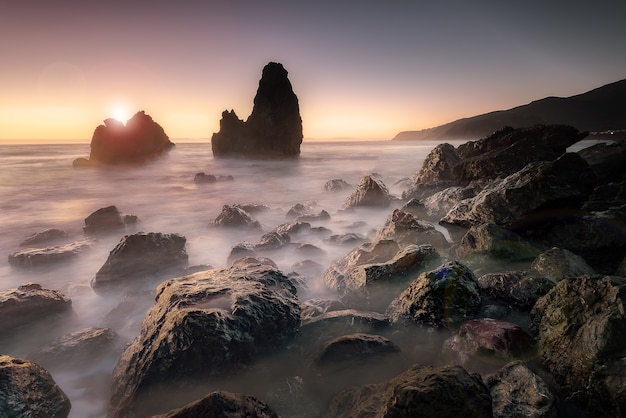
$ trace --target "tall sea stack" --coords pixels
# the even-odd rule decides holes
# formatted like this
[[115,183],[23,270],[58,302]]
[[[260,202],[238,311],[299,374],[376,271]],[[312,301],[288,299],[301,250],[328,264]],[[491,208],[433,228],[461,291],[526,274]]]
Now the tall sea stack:
[[298,99],[287,76],[288,73],[281,63],[270,62],[264,67],[255,98],[252,113],[245,122],[237,117],[234,111],[223,111],[220,123],[220,131],[213,134],[211,142],[214,157],[227,156],[264,157],[298,157],[303,137],[302,128],[302,121],[300,116]]

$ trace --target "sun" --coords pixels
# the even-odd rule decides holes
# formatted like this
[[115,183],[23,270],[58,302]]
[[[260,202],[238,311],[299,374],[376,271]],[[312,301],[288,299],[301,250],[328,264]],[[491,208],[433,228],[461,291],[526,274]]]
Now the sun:
[[112,117],[117,120],[123,123],[126,123],[129,118],[130,120],[130,112],[128,109],[128,107],[122,104],[117,104],[112,107],[111,112]]

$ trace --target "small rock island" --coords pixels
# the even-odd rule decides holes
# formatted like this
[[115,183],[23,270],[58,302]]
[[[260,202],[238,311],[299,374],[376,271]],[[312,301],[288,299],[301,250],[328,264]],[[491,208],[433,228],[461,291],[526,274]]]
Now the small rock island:
[[100,125],[95,129],[90,146],[91,150],[89,159],[79,158],[74,161],[74,166],[139,164],[147,162],[161,155],[174,146],[162,127],[143,111],[139,111],[124,125],[121,121],[111,118],[104,120],[104,125]]
[[264,67],[255,98],[252,113],[245,122],[237,117],[234,111],[225,110],[220,121],[220,131],[213,134],[211,141],[213,157],[236,156],[269,158],[298,157],[300,153],[300,148],[303,138],[302,121],[300,116],[298,99],[287,76],[288,73],[281,63],[270,62]]

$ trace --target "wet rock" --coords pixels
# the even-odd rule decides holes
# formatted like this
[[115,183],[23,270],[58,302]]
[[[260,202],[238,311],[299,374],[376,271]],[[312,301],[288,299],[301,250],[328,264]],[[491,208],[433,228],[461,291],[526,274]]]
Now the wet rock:
[[341,191],[350,187],[351,187],[349,183],[348,183],[342,179],[334,179],[327,181],[324,185],[324,189],[328,192],[334,192]]
[[311,214],[314,210],[313,206],[311,205],[307,205],[300,203],[296,204],[290,208],[286,215],[287,219],[294,219],[300,216]]
[[207,174],[203,172],[200,172],[195,174],[194,179],[194,183],[199,184],[213,183],[217,182],[217,178],[216,176],[211,174]]
[[157,396],[165,390],[179,390],[182,394],[191,389],[201,380],[223,375],[250,364],[258,353],[280,348],[297,333],[300,325],[300,311],[295,289],[289,279],[267,261],[251,259],[240,259],[229,269],[205,271],[166,281],[158,287],[154,305],[145,316],[140,335],[127,347],[114,371],[113,393],[109,415],[114,418],[134,414],[143,416],[158,412],[151,397]]
[[300,145],[303,139],[302,128],[302,122],[299,111],[298,99],[294,93],[286,72],[282,64],[271,62],[264,67],[255,98],[252,113],[245,122],[239,119],[234,111],[223,111],[220,123],[220,131],[213,134],[211,141],[213,156],[218,157],[232,155],[242,155],[248,157],[297,157],[300,153]]
[[319,213],[315,214],[305,214],[301,215],[296,218],[296,222],[310,222],[323,220],[327,220],[331,218],[330,214],[326,211],[322,209]]
[[79,330],[63,336],[47,344],[36,351],[28,355],[29,359],[49,369],[56,369],[72,367],[85,367],[114,353],[119,343],[119,337],[111,328],[97,328],[91,327]]
[[600,143],[583,149],[577,152],[589,165],[596,175],[598,180],[598,184],[604,185],[613,182],[619,182],[626,180],[623,168],[626,166],[626,145],[622,142],[615,142],[611,143]]
[[210,393],[200,400],[191,403],[183,407],[171,411],[165,414],[154,416],[151,418],[186,418],[209,417],[248,418],[280,418],[267,404],[249,395],[234,393],[223,391],[217,391]]
[[461,324],[457,332],[448,343],[449,348],[462,365],[467,363],[468,359],[484,361],[488,363],[499,362],[507,362],[513,359],[525,357],[531,353],[533,340],[531,336],[522,329],[519,325],[509,322],[487,318],[480,318],[467,321]]
[[72,304],[71,300],[61,293],[55,290],[46,289],[38,284],[28,283],[15,289],[0,291],[0,325],[0,337],[5,338],[10,334],[18,329],[27,327],[37,322],[41,322],[73,315]]
[[423,202],[424,210],[428,217],[439,219],[445,215],[452,208],[463,200],[472,198],[476,196],[477,189],[470,187],[464,187],[457,186],[453,187],[449,187],[430,196],[422,200]]
[[284,234],[293,235],[302,233],[307,232],[311,230],[311,224],[307,222],[295,221],[293,222],[279,225],[275,231],[280,234]]
[[122,122],[109,118],[104,121],[104,125],[100,125],[95,129],[91,142],[91,150],[89,160],[82,159],[74,162],[74,166],[91,165],[104,165],[137,164],[144,163],[161,155],[171,149],[174,145],[169,139],[162,127],[143,111],[139,111],[132,118],[127,121],[125,126]]
[[40,366],[30,361],[0,354],[0,417],[40,417],[63,418],[68,416],[72,405],[66,394],[62,391],[48,372]]
[[342,391],[333,399],[324,415],[326,417],[369,417],[373,418],[410,417],[438,417],[443,418],[474,417],[488,418],[492,416],[491,395],[478,374],[470,374],[464,369],[458,366],[444,366],[438,367],[415,365],[405,372],[387,381],[377,384],[355,387]]
[[303,346],[309,349],[317,342],[323,342],[344,335],[359,333],[376,334],[388,328],[390,325],[389,319],[384,315],[377,312],[372,312],[349,309],[341,310],[328,310],[321,314],[310,317],[306,320],[303,320],[300,332],[300,339]]
[[443,143],[436,146],[427,156],[419,171],[415,175],[413,179],[413,184],[430,183],[435,183],[443,181],[455,181],[453,169],[459,162],[460,158],[454,146],[447,143]]
[[235,207],[243,210],[244,211],[249,214],[254,214],[264,212],[270,210],[269,206],[268,206],[264,204],[250,203],[248,204],[238,204],[232,205]]
[[19,250],[12,253],[8,256],[8,262],[13,266],[23,268],[37,268],[67,261],[77,258],[90,250],[94,247],[94,242],[89,239],[84,239],[64,245],[41,248],[31,248],[23,250]]
[[361,179],[354,192],[348,197],[344,203],[344,208],[361,206],[380,207],[387,207],[392,200],[387,188],[381,180],[377,180],[370,176],[366,176]]
[[555,282],[568,278],[578,277],[584,275],[592,275],[596,272],[591,268],[584,259],[568,250],[554,247],[536,256],[531,266],[532,269],[542,275],[549,278]]
[[453,261],[442,265],[434,270],[420,274],[399,296],[390,303],[386,313],[392,322],[420,323],[440,327],[455,328],[462,322],[476,315],[479,311],[481,300],[478,290],[478,285],[473,273],[463,264]]
[[544,276],[531,271],[509,271],[511,272],[491,273],[480,276],[477,280],[481,293],[489,297],[503,301],[514,306],[519,309],[529,311],[538,299],[546,294],[554,287],[555,283],[550,279]]
[[21,247],[26,247],[48,242],[61,240],[67,237],[67,234],[64,230],[54,229],[48,229],[36,232],[28,237],[23,241],[20,244]]
[[291,243],[290,236],[287,234],[273,231],[263,235],[254,245],[254,249],[257,251],[270,251],[279,249],[286,246]]
[[290,269],[305,275],[318,277],[324,272],[325,267],[321,264],[309,259],[306,259],[293,264]]
[[400,348],[387,338],[377,335],[358,333],[338,337],[326,342],[321,349],[316,355],[313,361],[313,368],[320,370],[325,370],[339,368],[352,367],[369,359],[400,352]]
[[446,249],[450,246],[442,233],[436,229],[432,223],[425,221],[419,220],[409,213],[396,208],[377,234],[374,240],[394,240],[401,246],[427,244],[431,245],[439,251]]
[[188,256],[185,249],[186,239],[183,235],[175,234],[151,233],[139,232],[135,234],[124,236],[110,253],[107,259],[91,281],[91,287],[98,292],[116,289],[133,288],[147,281],[166,277],[178,274],[187,266]]
[[558,414],[556,398],[542,378],[534,373],[520,361],[515,361],[508,364],[497,371],[487,376],[485,380],[491,394],[494,418],[524,417],[543,418],[557,418]]
[[299,245],[295,248],[296,253],[303,254],[307,256],[320,256],[326,254],[326,251],[316,246],[311,244],[304,243]]
[[597,186],[592,193],[587,201],[583,204],[583,209],[590,211],[600,212],[609,211],[620,211],[625,214],[626,210],[626,181],[622,181],[618,182],[612,182],[608,184],[602,184]]
[[502,259],[510,261],[518,261],[531,260],[538,256],[540,251],[522,238],[516,233],[493,224],[488,223],[472,226],[458,243],[452,249],[453,254],[458,258],[463,259],[468,259],[479,256],[487,256],[498,259]]
[[122,216],[122,215],[116,206],[112,205],[107,207],[101,208],[92,213],[84,220],[85,224],[84,231],[85,233],[95,235],[109,233],[124,230],[127,224],[133,224],[137,222],[137,218],[135,217]]
[[568,398],[578,404],[588,415],[605,416],[619,416],[626,408],[626,348],[623,337],[626,333],[626,316],[624,308],[626,304],[626,278],[603,276],[582,276],[577,278],[563,279],[545,296],[538,300],[531,312],[532,323],[537,335],[539,354],[544,366],[549,370]]
[[246,257],[256,257],[256,253],[253,245],[247,242],[243,242],[234,245],[231,249],[230,253],[227,259],[227,263],[230,265],[235,261],[241,258]]
[[332,235],[324,241],[334,244],[341,245],[350,244],[361,243],[367,240],[367,237],[363,235],[355,233],[347,233],[339,235]]
[[252,219],[246,211],[236,206],[224,205],[221,212],[213,222],[213,226],[226,227],[244,227],[252,229],[260,229],[261,227],[260,223]]
[[572,211],[580,208],[595,186],[595,175],[583,159],[573,153],[567,153],[556,160],[530,163],[518,171],[501,180],[495,181],[487,186],[473,198],[464,200],[455,205],[440,222],[469,227],[484,223],[492,223],[503,226],[521,224],[535,213],[547,210]]
[[313,318],[321,315],[327,312],[345,310],[346,308],[345,304],[340,300],[327,298],[318,298],[307,300],[301,303],[301,318],[303,322],[305,322]]

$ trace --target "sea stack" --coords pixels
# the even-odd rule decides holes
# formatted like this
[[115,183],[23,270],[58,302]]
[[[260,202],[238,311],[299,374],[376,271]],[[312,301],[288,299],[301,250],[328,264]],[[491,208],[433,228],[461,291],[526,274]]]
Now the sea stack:
[[74,161],[74,166],[91,165],[111,165],[144,163],[159,156],[174,146],[162,127],[143,111],[139,111],[124,125],[121,121],[111,118],[104,120],[104,125],[99,125],[94,132],[91,143],[91,150],[89,160],[81,158]]
[[287,76],[288,73],[281,63],[270,62],[264,67],[255,98],[252,113],[245,122],[237,117],[234,111],[223,111],[220,123],[220,131],[213,134],[211,142],[214,157],[231,156],[258,157],[265,158],[298,157],[303,137],[302,128],[302,121],[300,116],[298,99]]

